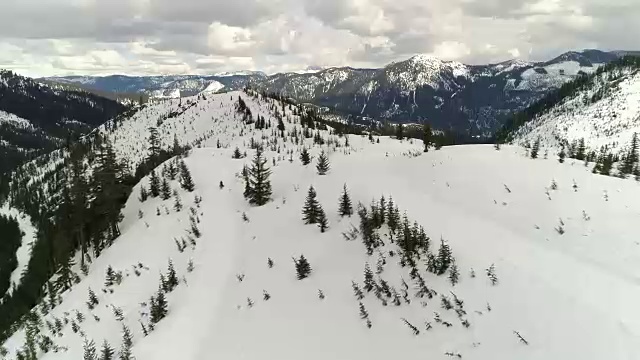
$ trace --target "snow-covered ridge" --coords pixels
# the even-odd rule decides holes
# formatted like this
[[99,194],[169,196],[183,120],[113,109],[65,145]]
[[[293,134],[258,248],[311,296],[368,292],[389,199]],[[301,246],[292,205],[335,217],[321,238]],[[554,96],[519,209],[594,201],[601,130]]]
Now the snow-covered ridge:
[[[586,146],[593,150],[597,150],[602,146],[607,146],[614,152],[618,152],[628,145],[633,133],[640,132],[640,71],[626,68],[619,71],[603,73],[594,79],[593,83],[589,88],[566,99],[544,114],[526,124],[515,133],[515,143],[531,142],[540,137],[543,143],[558,148],[560,140],[570,142],[584,138]],[[594,102],[590,101],[596,96],[601,98]]]
[[[18,262],[17,266],[12,273],[10,279],[10,283],[11,285],[6,294],[11,294],[14,288],[20,284],[21,278],[23,273],[26,269],[29,261],[30,260],[31,248],[36,238],[36,229],[32,224],[29,216],[16,209],[11,208],[6,204],[0,207],[0,214],[6,216],[15,218],[17,221],[21,230],[24,234],[22,238],[22,242],[16,253],[16,255]],[[2,300],[2,296],[5,294],[0,294],[0,303]]]
[[5,123],[9,124],[13,126],[27,129],[33,129],[33,124],[28,120],[19,117],[13,114],[5,112],[0,110],[0,124]]
[[[43,360],[82,359],[85,340],[121,348],[123,324],[133,333],[133,354],[137,360],[262,359],[309,359],[387,360],[402,354],[411,358],[447,359],[460,357],[482,360],[544,359],[627,360],[640,353],[640,319],[637,310],[640,253],[635,235],[640,188],[632,181],[594,175],[578,163],[524,158],[522,148],[507,146],[496,152],[492,146],[454,146],[424,153],[421,141],[381,137],[373,143],[365,136],[340,137],[322,129],[316,133],[328,141],[322,146],[301,135],[300,119],[284,106],[285,137],[275,129],[276,110],[283,111],[280,103],[236,92],[153,102],[112,130],[100,129],[113,143],[119,159],[133,165],[147,155],[148,126],[158,127],[163,147],[170,147],[174,137],[195,148],[184,160],[197,184],[194,193],[182,189],[177,179],[166,181],[175,190],[183,208],[176,208],[176,197],[140,199],[141,187],[149,188],[148,176],[136,185],[124,208],[120,237],[90,264],[86,276],[75,268],[82,280],[62,296],[62,303],[42,317],[42,331],[62,350],[39,355]],[[415,273],[402,264],[398,253],[399,235],[390,233],[386,224],[377,232],[384,243],[369,256],[357,232],[354,240],[344,239],[361,225],[358,215],[342,218],[337,215],[338,199],[345,183],[355,206],[389,198],[431,238],[430,250],[436,252],[442,238],[451,246],[459,273],[459,282],[427,272],[425,257],[417,261]],[[250,206],[243,197],[242,169],[255,153],[250,144],[263,141],[273,190],[272,201],[262,207]],[[149,298],[157,293],[161,274],[166,274],[170,259],[180,280],[176,289],[166,294],[168,313],[149,334]],[[301,211],[310,185],[314,186],[330,224],[326,233],[301,221]],[[327,175],[318,175],[314,165],[303,166],[298,159],[304,147],[315,157],[324,149],[332,165]],[[241,96],[255,118],[262,115],[274,127],[262,130],[244,123],[236,110]],[[302,255],[309,260],[312,271],[307,279],[297,280],[292,258]],[[11,360],[25,341],[25,332],[21,329],[4,344]],[[110,266],[123,277],[119,285],[105,285],[105,273]],[[362,290],[365,268],[372,269],[375,288]],[[417,274],[434,293],[432,298],[423,293]],[[87,307],[89,289],[95,292],[98,305]],[[232,159],[235,146],[249,158]],[[497,275],[493,285],[487,273],[492,267]],[[157,174],[176,160],[172,159],[158,167]],[[192,221],[202,236],[193,236]],[[362,309],[373,326],[367,328]],[[52,330],[58,318],[62,330]],[[363,291],[361,299],[351,282]],[[553,181],[559,186],[546,194]],[[392,294],[387,297],[384,283]]]

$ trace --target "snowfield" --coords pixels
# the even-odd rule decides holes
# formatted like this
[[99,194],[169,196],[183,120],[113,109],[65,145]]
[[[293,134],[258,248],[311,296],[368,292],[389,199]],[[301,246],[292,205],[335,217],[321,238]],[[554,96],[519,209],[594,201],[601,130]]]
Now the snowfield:
[[[135,187],[123,212],[122,235],[92,263],[77,285],[62,295],[63,302],[42,319],[44,323],[67,318],[59,337],[43,326],[61,351],[40,354],[42,359],[82,359],[84,338],[94,341],[99,349],[104,340],[119,350],[123,324],[133,331],[133,354],[137,360],[190,359],[358,359],[379,360],[407,356],[411,358],[503,360],[525,359],[636,359],[640,353],[640,247],[637,224],[640,214],[640,187],[633,181],[595,175],[578,162],[526,158],[521,147],[505,146],[499,151],[488,145],[448,147],[422,154],[422,142],[379,137],[379,144],[359,136],[340,137],[319,132],[329,143],[321,147],[306,139],[304,144],[315,158],[311,165],[303,166],[298,158],[303,145],[274,135],[276,123],[272,106],[282,111],[279,103],[236,92],[171,101],[148,106],[113,130],[101,129],[114,144],[119,158],[135,166],[146,154],[147,127],[157,126],[159,116],[175,110],[182,113],[159,122],[163,147],[170,147],[176,134],[181,143],[196,146],[185,160],[197,185],[193,194],[181,189],[176,180],[169,185],[178,192],[184,209],[175,211],[174,198],[139,200],[140,186],[149,187],[148,177]],[[354,203],[367,205],[383,196],[394,201],[403,215],[423,226],[431,241],[431,252],[437,252],[441,238],[451,245],[461,279],[454,287],[446,277],[427,272],[424,260],[418,262],[419,273],[437,294],[432,298],[416,296],[416,284],[406,267],[402,267],[385,225],[378,231],[385,245],[368,256],[360,237],[348,242],[342,234],[359,225],[358,215],[338,217],[338,199],[345,183]],[[249,148],[250,139],[269,141],[265,154],[272,172],[273,200],[263,207],[251,207],[243,196],[242,166],[250,163],[255,151]],[[373,327],[366,328],[351,282],[363,283],[365,264],[399,293],[406,281],[408,296],[397,307],[388,297],[386,306],[370,291],[361,299]],[[158,290],[160,276],[172,260],[181,284],[167,296],[169,314],[145,337],[141,325],[149,323],[149,300]],[[316,225],[304,225],[301,212],[308,189],[313,184],[329,220],[329,230],[322,234]],[[255,118],[260,115],[273,122],[271,129],[256,130],[253,125],[244,125],[234,106],[241,95]],[[202,235],[180,252],[175,242],[187,238],[192,210]],[[308,278],[297,281],[293,260],[304,253],[313,270]],[[317,174],[314,162],[322,148],[330,155],[331,171],[323,177]],[[24,328],[4,343],[10,360],[25,341]],[[105,274],[109,266],[123,274],[122,284],[105,287]],[[463,300],[464,316],[443,308],[442,298]],[[285,108],[284,122],[287,132],[300,127],[297,116]],[[86,305],[89,288],[97,294],[100,303],[91,311]],[[499,281],[493,286],[486,273],[493,263]],[[231,159],[236,145],[248,158]],[[114,316],[114,306],[122,310],[122,317]],[[417,327],[416,335],[402,319]]]

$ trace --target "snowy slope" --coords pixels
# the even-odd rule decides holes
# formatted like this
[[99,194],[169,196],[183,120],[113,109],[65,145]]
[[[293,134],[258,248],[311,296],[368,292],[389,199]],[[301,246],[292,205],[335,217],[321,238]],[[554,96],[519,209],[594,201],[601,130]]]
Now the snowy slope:
[[201,92],[204,93],[215,93],[223,89],[224,87],[224,85],[218,81],[212,80],[210,84]]
[[26,129],[33,129],[33,126],[30,121],[19,117],[13,114],[2,111],[0,111],[0,125],[4,124],[8,124],[15,127]]
[[[559,104],[532,121],[526,124],[515,133],[515,142],[521,144],[527,141],[531,142],[540,137],[543,143],[554,146],[558,146],[558,142],[564,140],[571,141],[584,138],[586,144],[589,148],[597,150],[602,145],[608,146],[616,152],[628,144],[634,132],[640,132],[640,74],[639,70],[624,69],[617,77],[611,78],[612,74],[608,71],[598,76],[590,87],[564,100]],[[594,102],[589,101],[597,93],[604,94],[601,99]]]
[[[83,336],[99,345],[105,340],[118,349],[123,323],[133,330],[135,358],[139,360],[186,359],[390,359],[400,354],[413,358],[448,359],[447,353],[473,359],[634,359],[640,351],[640,318],[636,307],[640,296],[640,247],[634,234],[640,207],[640,188],[632,181],[594,175],[579,164],[559,164],[553,159],[527,160],[519,148],[506,146],[499,152],[488,146],[457,146],[422,154],[422,143],[381,138],[378,144],[351,134],[348,149],[343,138],[322,134],[334,143],[323,148],[330,153],[331,170],[327,176],[318,176],[313,165],[301,166],[298,156],[302,146],[271,135],[272,131],[243,125],[233,106],[241,95],[253,113],[272,120],[271,100],[252,98],[242,93],[228,93],[192,100],[194,105],[177,117],[164,120],[160,127],[164,145],[170,145],[175,133],[182,142],[201,144],[186,160],[197,186],[194,193],[185,192],[173,181],[185,209],[174,211],[174,199],[138,201],[139,186],[148,187],[148,178],[137,185],[124,210],[120,237],[91,264],[88,273],[43,321],[70,320],[53,342],[67,351],[46,353],[42,359],[81,359]],[[424,263],[418,263],[419,273],[438,295],[432,299],[418,298],[408,268],[402,268],[384,226],[380,233],[386,245],[369,257],[360,239],[346,242],[342,234],[358,223],[358,215],[342,219],[337,216],[337,200],[346,182],[354,202],[368,204],[382,195],[391,196],[408,218],[424,226],[436,252],[441,237],[449,241],[461,273],[461,282],[452,287],[445,276],[438,277],[426,271]],[[266,154],[272,171],[273,201],[260,208],[250,207],[242,195],[244,185],[239,173],[248,159],[231,159],[235,145],[251,156],[250,139],[270,141]],[[110,134],[120,158],[136,163],[144,154],[146,127],[156,124],[159,115],[178,108],[178,99],[145,108]],[[408,284],[408,303],[383,305],[371,292],[362,300],[373,324],[369,330],[360,316],[351,281],[361,283],[366,262],[375,270],[382,256],[387,260],[376,280],[383,279],[400,292],[403,278]],[[158,290],[159,274],[165,272],[170,258],[182,282],[168,297],[169,313],[146,338],[139,323],[148,324],[148,300]],[[301,212],[308,186],[313,185],[329,218],[329,231],[323,234],[313,225],[302,225]],[[174,240],[188,237],[190,206],[197,215],[202,236],[180,253]],[[441,294],[453,300],[452,292],[462,300],[470,328],[465,328],[454,311],[441,308]],[[314,270],[308,279],[297,281],[291,257],[305,254]],[[103,276],[108,266],[123,273],[122,283],[106,291]],[[5,343],[10,359],[26,338],[22,329]],[[97,293],[100,304],[91,312],[86,305],[89,287]],[[494,263],[500,281],[493,287],[484,271]],[[284,120],[288,131],[299,126],[288,110]],[[85,315],[76,334],[70,324],[78,322],[76,310]],[[316,157],[321,148],[307,139],[306,145]],[[402,322],[403,317],[421,331],[417,336]],[[559,187],[547,196],[544,191],[554,179]],[[123,320],[115,319],[112,305],[123,310]],[[555,229],[563,220],[565,232],[562,236]],[[204,198],[199,208],[193,200],[196,195]],[[520,333],[529,345],[522,343],[514,332]],[[267,266],[268,257],[274,261],[273,269]],[[263,301],[263,290],[272,297]]]

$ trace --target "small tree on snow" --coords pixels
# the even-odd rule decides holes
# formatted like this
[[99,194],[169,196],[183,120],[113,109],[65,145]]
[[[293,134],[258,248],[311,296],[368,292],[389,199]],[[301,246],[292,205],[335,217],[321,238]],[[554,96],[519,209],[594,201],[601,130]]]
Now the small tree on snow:
[[306,224],[314,224],[318,222],[320,215],[320,210],[321,208],[319,203],[316,198],[316,192],[312,185],[311,187],[310,185],[303,209],[303,219]]
[[318,159],[316,167],[317,171],[319,175],[326,175],[326,173],[330,170],[330,166],[328,157],[324,151],[322,151]]
[[104,340],[102,345],[101,352],[99,359],[100,360],[114,360],[115,358],[115,351],[106,340]]
[[340,198],[339,205],[339,214],[341,217],[348,216],[350,217],[353,213],[353,208],[352,203],[347,189],[346,182],[343,187],[343,192]]
[[498,278],[496,274],[495,265],[496,264],[490,264],[492,265],[488,268],[486,270],[487,275],[492,285],[494,286],[498,284]]
[[454,286],[459,282],[459,274],[460,276],[459,270],[455,262],[456,261],[453,261],[449,269],[449,279],[450,283]]
[[271,173],[270,169],[266,167],[267,159],[263,157],[262,149],[258,149],[253,160],[251,168],[248,169],[248,173],[245,180],[246,182],[245,196],[249,201],[253,205],[261,206],[266,204],[271,199],[272,191],[271,184],[269,180],[269,177]]
[[303,165],[308,165],[311,161],[311,157],[307,149],[305,148],[303,148],[302,153],[301,151],[300,159]]
[[367,292],[371,292],[377,285],[374,279],[374,275],[368,263],[365,264],[364,275],[364,288]]
[[182,188],[190,192],[193,192],[195,188],[195,185],[191,176],[191,174],[186,164],[182,159],[179,164],[180,168],[180,183]]
[[327,232],[326,231],[328,227],[328,220],[326,214],[322,208],[322,207],[319,208],[318,221],[318,226],[320,229],[321,233]]
[[302,254],[299,259],[294,259],[294,262],[297,275],[297,279],[300,280],[307,278],[310,274],[312,270],[309,263],[306,258]]
[[163,178],[161,185],[161,198],[164,200],[168,200],[171,196],[172,194],[170,186],[167,180],[167,178]]
[[123,324],[123,339],[121,348],[119,354],[119,360],[132,360],[133,358],[132,354],[133,338],[131,332],[127,326]]
[[560,152],[558,154],[558,162],[560,163],[564,163],[566,156],[566,154],[564,144],[563,145],[562,143]]
[[535,141],[532,147],[531,152],[531,157],[532,159],[536,159],[538,157],[540,146],[540,138],[538,137]]
[[93,340],[89,340],[85,338],[83,345],[83,360],[97,360],[97,357],[95,344]]

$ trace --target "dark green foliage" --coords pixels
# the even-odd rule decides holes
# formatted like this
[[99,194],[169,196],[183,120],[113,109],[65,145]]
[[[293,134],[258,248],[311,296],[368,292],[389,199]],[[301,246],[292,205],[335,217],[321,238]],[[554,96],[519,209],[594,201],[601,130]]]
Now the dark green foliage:
[[105,283],[105,287],[109,287],[114,285],[116,276],[114,271],[111,265],[109,265],[106,271]]
[[10,286],[10,280],[12,272],[14,271],[18,264],[16,253],[21,244],[23,234],[16,219],[11,217],[5,217],[4,215],[0,215],[0,235],[2,239],[0,242],[0,299],[7,292]]
[[311,162],[311,158],[310,154],[306,148],[303,148],[302,153],[301,151],[300,159],[303,165],[307,165]]
[[305,255],[301,255],[299,259],[293,259],[294,261],[296,271],[297,275],[297,279],[300,280],[307,278],[310,274],[312,270],[308,261],[304,256]]
[[339,203],[339,214],[341,217],[348,216],[350,217],[353,213],[353,208],[351,200],[349,196],[349,195],[346,184],[344,184],[343,188],[343,192],[340,198]]
[[496,274],[495,265],[493,264],[488,268],[487,267],[486,272],[489,279],[492,285],[494,285],[494,286],[498,284],[498,279]]
[[262,150],[258,149],[252,163],[251,168],[248,169],[248,173],[245,179],[245,199],[246,197],[251,205],[261,206],[266,204],[271,199],[272,191],[271,184],[269,180],[269,177],[271,173],[270,169],[266,166],[267,160],[263,155]]
[[151,298],[150,320],[152,324],[156,324],[164,318],[165,318],[168,312],[168,305],[165,297],[165,293],[163,289],[162,284],[155,296]]
[[581,138],[578,142],[578,147],[577,145],[576,151],[574,157],[578,160],[585,160],[586,156],[586,147],[584,138]]
[[101,348],[101,352],[99,358],[99,360],[114,360],[115,358],[115,351],[106,340],[104,340]]
[[100,304],[96,294],[95,293],[91,288],[89,288],[88,293],[89,293],[88,298],[87,305],[90,310],[94,309],[96,305]]
[[436,274],[441,275],[446,273],[453,261],[452,253],[451,249],[444,239],[441,239],[441,243],[436,260]]
[[639,157],[638,150],[639,145],[638,142],[638,137],[637,133],[634,133],[630,144],[627,152],[624,156],[621,166],[619,168],[621,175],[625,176],[633,173],[635,168],[638,166]]
[[562,143],[560,152],[558,154],[558,159],[559,163],[564,163],[566,156],[565,147]]
[[532,159],[536,159],[538,156],[540,148],[540,138],[537,138],[533,144],[531,150],[531,157]]
[[172,260],[169,260],[168,265],[166,280],[166,288],[165,292],[170,292],[174,290],[179,284],[179,281],[173,264]]
[[318,226],[320,229],[321,233],[323,233],[327,230],[328,226],[328,220],[325,211],[320,206],[318,216]]
[[155,198],[159,196],[161,191],[160,180],[160,179],[155,171],[156,170],[153,170],[150,175],[150,180],[149,187],[150,195]]
[[139,198],[138,198],[140,202],[145,202],[148,198],[149,195],[146,189],[142,184],[140,187],[140,189]]
[[330,166],[328,157],[324,151],[323,150],[318,158],[316,168],[319,175],[326,175],[326,173],[330,170]]
[[85,339],[84,341],[83,348],[83,360],[98,360],[97,358],[97,354],[95,344],[93,340],[88,341],[90,340]]
[[163,178],[163,180],[161,184],[161,196],[163,200],[168,200],[171,196],[172,194],[170,186],[166,178]]
[[183,189],[189,191],[189,192],[193,192],[195,188],[195,185],[191,176],[191,174],[184,160],[181,160],[179,164],[180,174],[180,184]]
[[459,277],[460,275],[459,270],[455,262],[456,261],[453,261],[449,269],[449,279],[450,283],[454,286],[459,282]]
[[356,297],[358,301],[362,300],[364,297],[364,295],[358,284],[356,282],[352,281],[352,288]]
[[119,353],[119,360],[133,360],[132,352],[133,342],[133,337],[129,328],[125,325],[123,325],[123,333],[122,344]]
[[314,224],[318,222],[320,215],[321,207],[316,197],[316,192],[312,185],[310,187],[305,202],[302,213],[303,213],[303,219],[306,224]]
[[232,157],[234,159],[241,159],[242,157],[242,155],[238,147],[236,147],[233,152]]
[[364,290],[368,292],[371,292],[377,285],[374,279],[374,276],[372,271],[368,263],[365,264],[364,275]]
[[404,138],[404,128],[403,124],[397,124],[396,127],[396,133],[395,135],[397,140],[403,140]]
[[161,147],[160,137],[157,128],[153,127],[149,127],[149,136],[148,140],[149,144],[148,152],[149,150],[148,160],[150,164],[154,167],[158,166],[160,163],[160,155],[162,150]]
[[420,331],[406,319],[404,318],[400,319],[405,323],[406,326],[410,328],[414,335],[419,335]]

